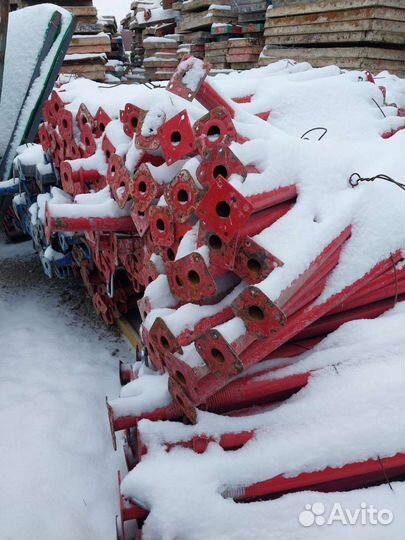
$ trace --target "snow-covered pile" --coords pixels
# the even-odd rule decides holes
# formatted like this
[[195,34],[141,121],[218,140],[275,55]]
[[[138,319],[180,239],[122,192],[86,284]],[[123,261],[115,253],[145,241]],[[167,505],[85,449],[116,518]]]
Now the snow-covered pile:
[[[222,495],[227,488],[236,488],[279,475],[295,476],[302,472],[319,471],[329,466],[337,467],[371,458],[388,457],[405,451],[405,426],[401,404],[405,398],[405,385],[403,351],[404,305],[400,304],[375,321],[357,321],[346,324],[328,337],[312,351],[295,358],[293,365],[279,370],[285,375],[313,370],[309,383],[301,392],[275,407],[245,416],[223,416],[200,411],[197,425],[187,426],[177,422],[152,422],[145,419],[138,423],[139,436],[149,451],[123,481],[122,488],[124,494],[151,511],[143,529],[144,538],[227,539],[231,538],[274,539],[352,538],[400,540],[405,532],[405,524],[400,507],[404,500],[403,484],[383,485],[372,489],[334,494],[309,492],[287,495],[275,501],[238,504]],[[302,527],[297,519],[306,504],[321,501],[328,507],[337,501],[354,510],[362,501],[395,512],[395,521],[388,527],[370,525],[348,530],[338,523],[321,529]],[[167,452],[164,444],[191,440],[194,435],[201,434],[215,438],[225,432],[239,432],[253,429],[255,433],[254,438],[238,451],[225,451],[215,442],[210,443],[206,452],[201,454],[179,446]],[[140,395],[143,376],[123,388],[122,395]],[[147,376],[144,383],[150,394],[151,385]],[[156,375],[156,388],[160,387],[161,375]]]
[[[261,69],[208,78],[214,96],[218,91],[230,119],[229,136],[220,151],[233,153],[228,165],[238,170],[222,179],[209,169],[219,147],[215,134],[199,135],[197,122],[207,114],[204,92],[198,93],[205,65],[191,58],[180,65],[184,93],[198,96],[190,102],[162,88],[152,89],[142,86],[110,87],[80,80],[62,86],[55,93],[73,124],[72,141],[84,156],[78,159],[61,158],[73,173],[88,180],[67,187],[68,197],[53,186],[50,194],[40,194],[31,209],[32,219],[51,217],[120,217],[130,215],[138,232],[139,246],[130,253],[110,252],[115,271],[125,269],[137,293],[135,283],[147,287],[139,305],[143,321],[140,330],[151,361],[162,373],[140,364],[135,367],[134,379],[122,388],[121,397],[110,402],[112,428],[124,417],[134,429],[126,436],[130,449],[148,449],[122,483],[123,496],[149,513],[143,531],[145,540],[162,538],[213,539],[249,538],[312,539],[323,532],[331,540],[344,535],[345,529],[303,529],[297,518],[306,505],[319,500],[329,506],[336,498],[316,493],[289,494],[276,501],[244,504],[232,501],[243,498],[245,487],[283,475],[287,478],[404,454],[405,427],[400,413],[404,395],[403,365],[404,275],[405,219],[404,215],[405,133],[405,82],[384,71],[373,80],[367,72],[342,72],[336,65],[314,70],[308,63],[278,62]],[[220,234],[209,217],[217,211],[216,188],[235,189],[227,204],[240,200],[244,211],[263,194],[289,193],[286,212],[251,236],[258,253],[277,262],[265,276],[255,280],[238,270],[239,259],[226,265],[214,261],[213,247],[207,242],[207,233]],[[198,147],[171,161],[172,152],[165,147],[161,127],[186,110]],[[404,488],[395,482],[392,493],[385,485],[336,497],[351,509],[362,500],[381,506],[383,501],[397,512]],[[198,260],[214,284],[215,291],[199,290],[194,278],[193,288],[200,296],[185,297],[179,269],[186,275],[193,260]],[[196,207],[181,221],[171,197],[178,181],[184,176],[197,194]],[[249,293],[265,299],[266,321],[258,333],[241,306]],[[239,363],[213,367],[200,344],[215,337]],[[405,524],[398,517],[389,528],[364,526],[357,537],[402,539]],[[301,381],[287,394],[264,395],[257,401],[242,390],[249,384],[268,388],[292,379]],[[220,434],[255,431],[249,442],[237,450],[226,450],[219,443]],[[180,445],[198,434],[213,440],[202,455]],[[169,353],[158,336],[158,322],[179,345]],[[250,236],[243,224],[228,241],[228,252]],[[177,419],[185,413],[191,418],[198,405],[196,426],[174,421],[146,421],[139,418]],[[159,237],[158,215],[167,218],[175,241]],[[156,190],[149,203],[142,199],[140,171]],[[124,128],[128,103],[137,113],[133,137]],[[45,127],[56,140],[64,126],[60,115],[55,123],[50,116]],[[311,344],[298,336],[317,322],[330,325],[312,334]],[[355,298],[362,310],[345,312],[345,302]],[[287,354],[288,346],[309,349],[305,354]],[[337,250],[327,259],[324,252],[332,243]],[[93,170],[103,181],[98,184],[88,178]],[[371,289],[383,303],[366,299]],[[291,299],[300,308],[282,311]],[[89,233],[79,239],[98,246]],[[110,117],[100,132],[98,119]],[[375,321],[354,320],[375,317],[393,308]],[[111,169],[119,166],[118,184]],[[331,264],[322,281],[321,275],[326,263]],[[90,259],[103,255],[101,247]],[[142,231],[142,217],[149,227]],[[353,321],[331,333],[345,321]],[[237,394],[236,402],[224,402]],[[357,185],[349,179],[363,178]],[[366,311],[372,301],[374,312]]]

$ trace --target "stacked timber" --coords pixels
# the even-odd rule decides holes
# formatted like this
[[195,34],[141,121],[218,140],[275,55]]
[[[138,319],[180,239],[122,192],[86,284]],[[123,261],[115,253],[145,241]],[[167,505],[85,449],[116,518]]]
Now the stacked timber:
[[233,38],[228,41],[227,61],[232,69],[241,70],[250,69],[257,66],[258,60],[263,47],[263,41],[261,38],[247,37],[242,37],[240,38]]
[[197,31],[184,34],[181,37],[182,41],[177,50],[177,57],[180,61],[186,53],[187,54],[203,59],[205,55],[205,44],[209,41],[210,37],[209,33],[205,31]]
[[145,56],[144,59],[145,80],[150,81],[157,81],[170,79],[177,67],[179,61],[177,57],[177,53],[180,36],[176,35],[170,35],[163,37],[150,36],[144,39]]
[[216,42],[206,43],[205,48],[205,58],[211,64],[213,73],[224,72],[229,71],[231,66],[228,62],[228,40],[222,40]]
[[342,68],[351,69],[367,69],[376,72],[387,69],[400,76],[405,76],[405,58],[403,50],[405,45],[405,2],[401,0],[328,0],[299,2],[288,0],[275,0],[273,9],[269,9],[266,14],[265,45],[260,60],[260,65],[265,65],[283,58],[288,58],[298,61],[304,60],[310,62],[315,68],[333,63]]
[[117,61],[125,61],[125,52],[124,48],[122,35],[119,31],[117,23],[115,16],[109,15],[104,15],[98,20],[103,26],[103,32],[110,36],[111,44],[111,49],[107,53],[107,57],[110,62],[112,60]]
[[61,69],[62,74],[73,77],[73,78],[80,77],[88,78],[97,81],[105,81],[107,58],[105,54],[79,53],[81,54],[70,54],[66,55]]
[[183,33],[191,32],[203,30],[209,31],[214,24],[231,24],[237,22],[237,13],[232,4],[231,0],[187,0],[183,2],[175,2],[175,8],[180,9],[181,15],[176,28],[176,32]]
[[137,27],[133,28],[130,27],[131,23],[134,21],[135,15],[134,11],[130,11],[121,21],[121,25],[124,31],[131,32],[132,38],[131,46],[130,51],[130,63],[133,68],[140,68],[143,64],[144,53],[143,40],[143,30]]
[[109,54],[111,51],[111,43],[110,36],[106,33],[100,33],[95,35],[85,35],[75,34],[72,38],[70,45],[67,52],[68,55],[81,54],[87,54],[104,53]]
[[[131,4],[132,13],[124,19],[125,27],[133,32],[133,39],[131,51],[132,80],[140,82],[147,80],[162,80],[170,78],[178,63],[177,58],[177,49],[180,38],[173,36],[176,24],[177,11],[173,9],[173,0],[134,0]],[[169,36],[170,43],[165,42],[165,36]]]
[[238,10],[238,22],[242,27],[244,33],[249,30],[249,24],[258,25],[262,32],[264,30],[264,26],[266,15],[266,11],[268,6],[271,2],[267,0],[233,0]]
[[[75,17],[76,26],[74,35],[61,69],[61,73],[67,76],[78,77],[84,77],[99,81],[105,81],[107,58],[106,54],[111,52],[111,41],[109,35],[103,32],[103,23],[98,20],[97,10],[93,5],[92,0],[59,0],[54,2],[57,5],[66,9],[72,13]],[[43,0],[19,0],[18,7],[20,8],[43,3]]]

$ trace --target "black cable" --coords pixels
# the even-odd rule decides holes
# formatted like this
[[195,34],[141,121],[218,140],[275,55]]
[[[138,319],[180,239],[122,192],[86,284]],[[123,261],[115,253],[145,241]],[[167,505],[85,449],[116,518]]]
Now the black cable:
[[301,139],[308,140],[309,140],[309,138],[305,136],[312,132],[318,130],[322,130],[323,132],[322,134],[318,139],[319,142],[326,134],[328,130],[326,129],[328,128],[320,127],[314,127],[316,128],[312,128],[305,132],[301,137]]
[[350,176],[349,181],[352,188],[356,187],[361,182],[372,182],[377,179],[381,179],[394,184],[398,186],[400,189],[405,190],[405,184],[402,183],[395,180],[389,176],[384,174],[378,174],[372,177],[361,177],[358,173],[354,173]]
[[386,117],[386,115],[381,107],[378,103],[373,97],[372,100],[377,106],[381,112],[384,117],[385,119]]

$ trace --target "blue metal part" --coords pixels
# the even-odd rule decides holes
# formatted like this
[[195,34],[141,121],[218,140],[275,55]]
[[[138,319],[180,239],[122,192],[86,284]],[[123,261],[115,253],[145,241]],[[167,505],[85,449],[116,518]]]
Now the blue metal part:
[[19,183],[14,184],[16,185],[11,186],[3,187],[0,181],[0,197],[6,197],[6,196],[18,194],[20,190],[20,186]]

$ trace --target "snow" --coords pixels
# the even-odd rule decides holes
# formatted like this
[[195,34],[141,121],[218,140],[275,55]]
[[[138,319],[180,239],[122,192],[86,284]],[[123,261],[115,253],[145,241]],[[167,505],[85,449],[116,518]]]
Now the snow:
[[81,194],[76,196],[73,203],[64,204],[59,200],[54,204],[52,198],[48,202],[48,208],[49,212],[52,217],[87,218],[104,218],[123,217],[129,215],[129,207],[120,208],[111,196],[110,187],[108,186],[96,193]]
[[111,331],[107,331],[91,314],[91,303],[81,301],[81,308],[68,300],[69,296],[77,299],[77,285],[67,286],[63,281],[49,282],[33,259],[31,243],[9,245],[0,243],[0,344],[0,426],[2,435],[0,439],[0,507],[1,537],[13,540],[39,538],[46,540],[66,540],[111,539],[115,533],[114,516],[117,510],[116,470],[122,466],[120,453],[113,453],[103,396],[118,392],[118,359],[129,361],[133,354],[125,343]]
[[17,160],[23,165],[36,165],[43,162],[44,153],[41,144],[36,144],[30,143],[28,144],[19,146],[17,149],[17,155],[13,162],[16,162]]
[[[18,126],[13,138],[3,180],[8,179],[8,175],[16,149],[20,143],[30,116],[35,107],[51,68],[56,54],[72,18],[69,12],[51,4],[42,4],[16,11],[10,14],[9,29],[7,38],[6,57],[2,98],[0,106],[0,117],[2,121],[2,130],[0,136],[0,155],[4,155],[20,110],[23,104],[22,112],[18,120]],[[44,61],[42,62],[39,74],[32,85],[27,98],[25,95],[30,81],[35,68],[36,62],[50,18],[55,11],[59,11],[62,15],[61,30]],[[21,35],[35,54],[27,54],[27,50],[21,46]]]
[[107,62],[107,58],[106,54],[102,53],[77,53],[73,54],[66,54],[64,60],[68,62],[70,61],[74,62],[75,61],[85,60],[100,59],[106,62]]
[[200,82],[204,76],[205,72],[203,60],[193,58],[189,58],[180,62],[177,69],[180,71],[186,71],[182,79],[182,83],[190,90],[194,92],[198,89]]
[[167,388],[168,374],[160,376],[153,372],[150,374],[144,373],[141,377],[137,378],[124,386],[121,392],[121,398],[114,400],[110,400],[109,403],[117,417],[125,416],[129,414],[140,415],[146,412],[153,410],[157,407],[168,405],[172,400]]

